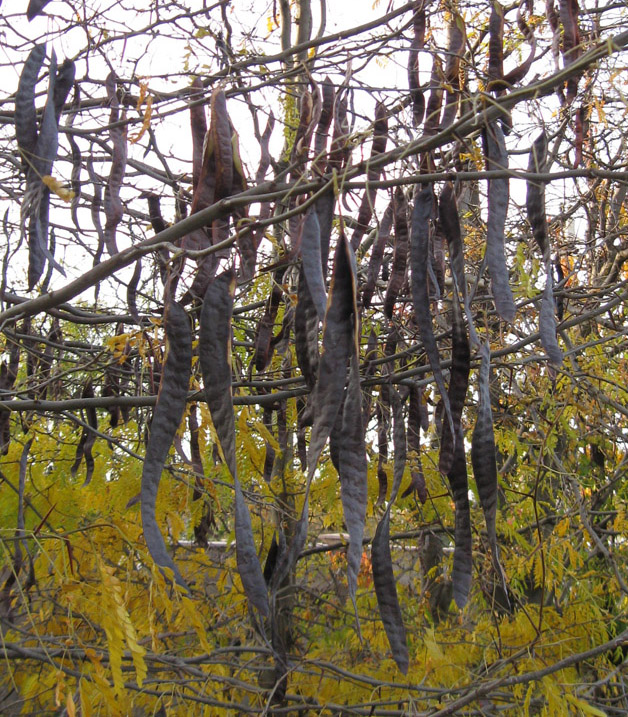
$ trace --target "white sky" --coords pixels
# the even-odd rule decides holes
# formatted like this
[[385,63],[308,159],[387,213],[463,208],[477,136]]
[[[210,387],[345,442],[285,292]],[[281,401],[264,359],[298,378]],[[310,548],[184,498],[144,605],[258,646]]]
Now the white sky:
[[[140,30],[145,27],[149,18],[132,11],[136,0],[96,0],[92,7],[109,11],[118,25],[106,26],[89,15],[83,26],[76,26],[77,17],[84,22],[85,5],[53,0],[45,8],[45,16],[36,18],[30,23],[25,19],[25,0],[3,0],[0,41],[3,37],[9,42],[0,42],[0,53],[4,67],[4,99],[15,91],[24,59],[33,42],[45,34],[55,37],[53,44],[59,58],[75,55],[89,44],[99,44],[98,49],[90,53],[89,66],[82,59],[77,65],[77,79],[88,77],[103,81],[111,67],[123,81],[150,76],[150,90],[172,92],[189,84],[189,75],[185,67],[187,54],[189,70],[204,76],[216,71],[215,40],[211,35],[195,38],[199,28],[207,28],[213,33],[223,29],[219,9],[213,9],[209,16],[196,16],[196,28],[184,17],[178,22],[180,38],[164,35],[160,26],[154,35],[140,33],[124,42],[101,42],[123,30]],[[159,146],[176,173],[190,171],[191,143],[188,114],[181,101],[156,106],[153,121]],[[269,36],[268,25],[274,3],[251,0],[232,0],[228,13],[229,20],[235,32],[244,27],[248,34],[247,43],[234,42],[235,53],[254,47],[259,52],[273,53],[279,50],[279,30]],[[329,1],[326,34],[367,22],[400,5],[402,0],[381,0],[375,8],[372,0],[347,0],[337,3]],[[406,64],[408,50],[402,50],[390,58],[371,61],[365,73],[366,80],[371,87],[388,88],[381,96],[391,105],[407,88]],[[250,115],[240,99],[233,98],[228,101],[229,110],[240,136],[243,155],[250,177],[254,175],[259,158],[259,149],[252,137]],[[129,172],[123,197],[127,201],[135,201],[143,189],[162,190],[161,182],[136,178]],[[554,97],[545,97],[539,107],[538,118],[527,116],[517,125],[534,127],[531,137],[539,133],[541,114],[554,111],[558,105]],[[377,92],[368,94],[357,92],[356,109],[367,117],[372,117]],[[268,89],[264,95],[255,96],[262,112],[272,108],[277,119],[282,115],[281,107],[273,106],[277,95]],[[526,167],[529,142],[521,142],[515,147],[509,138],[509,146],[522,152],[511,156],[511,166]],[[91,111],[84,124],[90,128],[107,127],[108,110]],[[140,161],[160,166],[153,152],[143,159],[145,138],[139,145],[129,145],[129,154]],[[516,180],[511,183],[511,195],[520,206],[524,202],[525,183]],[[71,167],[67,162],[57,161],[53,173],[63,181],[68,181]],[[104,98],[104,87],[84,84],[84,98]],[[108,173],[108,156],[103,151],[95,169],[105,177]],[[319,22],[319,3],[313,0],[313,26],[316,33]],[[177,108],[182,110],[167,120],[159,120],[160,113]],[[275,148],[282,144],[281,125],[277,124],[274,135]],[[164,202],[164,215],[167,220],[173,219],[172,207]],[[163,4],[161,12],[167,14],[177,6]],[[192,11],[203,9],[199,0],[190,4]],[[429,75],[431,61],[427,59],[421,65]],[[561,184],[551,186],[551,192],[561,194]],[[87,232],[93,231],[89,216],[84,223]],[[88,143],[79,137],[79,146],[86,151]],[[19,53],[10,51],[9,47],[22,44]],[[359,67],[362,58],[354,57],[354,69]],[[129,116],[140,120],[140,114],[129,110]],[[41,94],[45,89],[45,81],[37,86]],[[129,129],[132,136],[139,127],[135,125]],[[64,278],[56,276],[55,282],[65,282]],[[67,146],[63,146],[60,155],[67,152]],[[265,116],[259,121],[263,130]],[[125,246],[121,233],[120,246]],[[67,31],[67,27],[73,23],[75,27]],[[178,158],[187,160],[183,165]]]

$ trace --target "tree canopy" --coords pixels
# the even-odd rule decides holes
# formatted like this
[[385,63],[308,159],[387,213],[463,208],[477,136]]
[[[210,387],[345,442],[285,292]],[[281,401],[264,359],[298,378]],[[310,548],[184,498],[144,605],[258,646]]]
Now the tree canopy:
[[628,289],[626,5],[595,0],[422,0],[340,4],[299,0],[146,3],[30,0],[26,13],[5,0],[2,22],[4,93],[1,103],[0,206],[1,214],[0,363],[0,713],[10,715],[288,714],[293,715],[622,715],[628,710],[627,642]]

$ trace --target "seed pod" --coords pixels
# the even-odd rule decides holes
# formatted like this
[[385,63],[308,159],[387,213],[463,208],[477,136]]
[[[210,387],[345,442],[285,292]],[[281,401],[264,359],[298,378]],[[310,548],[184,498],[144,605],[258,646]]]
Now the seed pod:
[[448,32],[448,47],[445,71],[445,80],[447,84],[447,91],[445,107],[440,127],[444,129],[451,125],[454,121],[457,113],[460,96],[460,65],[466,42],[466,29],[464,21],[461,15],[453,12]]
[[[581,41],[578,23],[578,15],[579,11],[578,0],[560,0],[559,5],[559,15],[561,23],[563,27],[561,51],[562,50],[564,66],[566,68],[572,65],[582,54]],[[569,105],[576,96],[580,75],[570,77],[567,81],[567,91],[566,98]]]
[[314,138],[314,160],[312,164],[312,170],[314,174],[318,173],[322,173],[325,162],[324,154],[327,146],[328,135],[332,120],[334,116],[335,97],[333,83],[327,75],[322,84],[322,91],[321,110]]
[[426,18],[425,5],[427,4],[425,0],[417,0],[413,16],[413,37],[410,48],[408,59],[408,79],[413,118],[413,126],[418,127],[423,120],[425,109],[425,102],[423,92],[419,80],[419,51],[423,49],[425,45],[425,40]]
[[255,345],[255,349],[252,362],[257,372],[263,372],[272,357],[271,344],[273,329],[282,296],[281,282],[283,278],[284,269],[277,269],[273,275],[273,284],[270,296],[268,300],[266,310],[259,323],[256,330]]
[[387,142],[388,122],[386,109],[383,103],[377,102],[375,110],[375,119],[373,129],[373,139],[367,173],[367,185],[359,208],[356,226],[352,235],[351,244],[354,251],[356,251],[364,234],[367,230],[374,210],[377,190],[368,186],[368,183],[377,181],[381,173],[381,167],[371,168],[370,162],[385,151]]
[[412,384],[408,393],[407,443],[408,455],[410,462],[411,480],[410,484],[401,497],[406,497],[415,492],[422,504],[427,501],[427,488],[422,468],[420,454],[421,406],[421,391],[417,386]]
[[127,304],[129,312],[138,325],[141,325],[141,320],[138,312],[137,303],[137,289],[141,276],[142,265],[141,258],[136,261],[133,274],[127,286]]
[[440,121],[443,98],[443,79],[442,62],[436,53],[433,58],[433,62],[430,83],[430,93],[425,114],[424,135],[429,136],[435,134],[438,130],[440,126]]
[[[72,163],[71,182],[71,186],[73,194],[70,206],[72,219],[76,228],[80,231],[77,211],[81,193],[82,182],[81,181],[81,173],[83,165],[82,155],[79,146],[70,130],[66,134],[71,150]],[[78,83],[76,85],[72,105],[72,109],[67,119],[66,127],[71,130],[80,105],[80,96]]]
[[320,320],[324,321],[327,303],[327,297],[322,267],[321,256],[320,227],[316,211],[309,209],[303,222],[300,242],[303,273],[308,286],[309,292]]
[[209,283],[203,302],[201,317],[199,343],[199,355],[203,376],[205,396],[226,464],[233,478],[235,498],[234,505],[235,511],[236,560],[245,593],[250,603],[263,616],[269,615],[268,596],[254,541],[250,515],[238,477],[236,467],[235,423],[233,409],[231,366],[231,321],[235,288],[235,274],[229,270]]
[[181,421],[185,408],[191,372],[192,340],[189,319],[182,307],[171,300],[165,307],[164,320],[166,339],[166,356],[157,399],[150,428],[150,433],[144,461],[141,486],[141,513],[144,536],[147,547],[153,559],[160,567],[172,570],[176,582],[187,590],[187,585],[180,572],[168,552],[155,515],[156,503],[160,480],[167,456]]
[[[486,255],[496,309],[501,318],[511,323],[514,319],[516,310],[509,282],[509,277],[504,254],[505,226],[509,197],[509,179],[500,177],[488,179],[488,213]],[[503,132],[497,123],[490,123],[484,132],[485,151],[487,171],[508,169],[508,159]]]
[[359,632],[359,624],[356,601],[357,579],[361,563],[363,539],[368,496],[367,481],[367,459],[365,445],[365,428],[362,413],[362,396],[360,385],[357,345],[354,341],[354,352],[350,359],[350,371],[342,411],[341,429],[336,437],[341,437],[338,455],[338,468],[344,519],[349,537],[349,545],[347,551],[347,567],[348,589],[354,608],[356,623]]
[[334,125],[327,169],[328,173],[333,173],[334,169],[339,174],[348,161],[351,150],[348,141],[350,130],[349,124],[347,118],[347,109],[348,105],[343,86],[337,91],[334,106]]
[[455,505],[454,550],[452,577],[453,597],[458,607],[462,609],[467,602],[471,584],[472,562],[472,540],[470,520],[470,510],[468,492],[468,480],[463,436],[460,432],[456,439],[453,463],[448,475]]
[[491,90],[504,90],[504,85],[503,80],[504,76],[503,71],[503,45],[504,17],[504,8],[497,0],[493,0],[491,14],[489,22],[489,39],[488,88]]
[[317,381],[311,397],[314,419],[307,458],[308,470],[304,502],[291,545],[278,561],[271,583],[271,590],[276,591],[284,578],[293,567],[305,543],[309,516],[309,492],[321,453],[336,422],[343,400],[347,364],[357,337],[356,275],[355,260],[351,247],[345,235],[341,234],[337,245],[327,308],[323,330],[322,350]]
[[297,287],[297,304],[294,317],[295,351],[297,362],[306,383],[310,388],[314,387],[318,373],[319,355],[318,343],[319,327],[319,316],[311,296],[308,284],[305,279],[303,266],[301,267]]
[[449,181],[442,190],[439,200],[439,222],[447,241],[450,258],[451,270],[456,290],[463,303],[464,309],[468,324],[471,343],[475,346],[479,344],[473,321],[473,317],[469,303],[464,270],[464,253],[458,211],[453,184]]
[[470,522],[470,510],[468,494],[468,481],[461,416],[468,385],[470,365],[470,351],[459,303],[457,292],[454,285],[452,305],[452,362],[450,382],[448,394],[455,431],[452,435],[448,422],[443,424],[439,466],[440,470],[447,473],[455,504],[454,555],[452,574],[453,595],[458,607],[463,608],[467,601],[471,583],[472,561],[472,542]]
[[369,308],[381,267],[385,248],[390,236],[390,232],[393,221],[393,202],[391,201],[388,205],[381,220],[377,236],[373,244],[370,257],[367,278],[363,291],[362,298],[362,304],[365,308]]
[[412,215],[411,236],[411,250],[412,296],[415,315],[419,329],[419,333],[431,367],[445,410],[452,434],[454,435],[454,426],[448,397],[443,378],[438,350],[433,332],[427,285],[429,239],[430,231],[429,222],[432,215],[434,198],[432,186],[427,183],[416,196]]
[[58,69],[56,76],[53,93],[53,101],[56,121],[58,126],[64,105],[71,89],[74,83],[76,69],[75,64],[71,59],[66,58]]
[[[96,230],[98,241],[94,254],[93,266],[99,265],[104,251],[105,241],[100,215],[102,204],[102,183],[100,179],[96,174],[93,165],[92,157],[88,157],[86,163],[89,179],[92,184],[92,201],[90,207],[90,214],[93,225]],[[95,290],[98,291],[98,285]]]
[[[88,426],[83,428],[81,438],[76,450],[75,461],[71,468],[71,475],[75,476],[84,457],[86,468],[86,475],[83,486],[87,486],[91,481],[95,465],[92,450],[95,442],[98,426],[96,410],[93,406],[88,406],[86,410]],[[94,398],[94,393],[91,381],[87,381],[82,393],[82,398],[89,399]]]
[[47,5],[50,0],[29,0],[29,4],[27,10],[27,17],[30,22],[31,20],[42,12],[43,8]]
[[400,396],[391,388],[392,408],[393,406],[394,478],[390,501],[377,527],[371,548],[373,580],[380,614],[389,642],[394,660],[402,673],[406,674],[409,666],[406,632],[399,605],[394,576],[390,547],[390,511],[400,488],[406,461],[406,440]]
[[[158,234],[166,229],[166,225],[161,212],[160,201],[160,197],[151,192],[146,195],[148,205],[150,222],[154,232]],[[165,248],[160,248],[156,254],[160,277],[164,286],[166,285],[168,274],[169,251]]]
[[120,196],[120,191],[126,170],[127,152],[127,128],[125,123],[120,126],[116,126],[120,119],[124,122],[125,114],[120,117],[120,104],[117,92],[117,76],[111,71],[106,80],[106,87],[108,100],[110,104],[110,128],[109,132],[112,148],[111,167],[107,185],[105,189],[104,206],[106,220],[104,230],[104,240],[108,253],[112,256],[118,253],[116,238],[116,230],[123,216],[123,208]]
[[37,125],[37,117],[35,105],[35,89],[38,78],[46,53],[46,44],[34,45],[27,58],[21,71],[15,102],[15,126],[18,148],[21,157],[22,169],[26,174],[34,158],[38,134]]
[[[34,148],[29,159],[30,144],[34,138],[33,131],[34,95],[29,97],[28,93],[34,90],[38,68],[43,61],[42,51],[38,45],[30,54],[25,67],[25,78],[22,86],[23,96],[16,99],[16,117],[21,116],[27,124],[20,139],[18,131],[18,144],[22,143],[23,148],[22,155],[28,163],[26,188],[21,209],[21,220],[23,231],[28,223],[29,262],[28,277],[29,290],[33,289],[42,276],[45,266],[46,260],[65,276],[64,270],[55,260],[49,248],[49,216],[50,190],[43,180],[51,175],[53,163],[58,151],[58,118],[56,106],[63,103],[69,87],[67,83],[68,73],[73,71],[73,63],[64,63],[64,72],[60,79],[57,74],[57,62],[54,50],[51,57],[48,76],[48,88],[46,102]],[[63,86],[54,94],[58,78]]]
[[308,158],[311,141],[314,130],[319,123],[321,112],[321,100],[320,93],[316,85],[313,85],[313,92],[305,89],[301,95],[300,108],[299,124],[296,131],[295,138],[291,153],[290,161],[293,166],[291,174],[293,178],[300,176],[304,173],[306,163]]
[[390,424],[390,386],[384,383],[380,387],[379,399],[376,405],[377,429],[378,451],[378,465],[377,469],[378,485],[378,495],[375,505],[378,507],[384,504],[386,500],[388,487],[388,480],[385,468],[389,458],[388,445],[388,436]]
[[315,206],[319,222],[320,231],[321,261],[323,274],[326,278],[328,271],[328,264],[331,236],[334,216],[335,196],[332,189],[320,197],[317,201]]
[[403,190],[398,186],[395,191],[393,203],[393,213],[395,233],[395,237],[392,270],[384,301],[384,312],[388,319],[392,318],[395,303],[405,280],[408,249],[408,235],[407,204]]
[[[542,297],[539,324],[541,343],[551,361],[558,366],[562,364],[563,356],[558,344],[556,334],[556,323],[553,294],[553,280],[551,260],[545,205],[545,183],[541,180],[529,180],[527,184],[526,205],[528,219],[536,242],[541,250],[546,273],[546,282]],[[548,171],[548,159],[547,155],[548,143],[546,135],[544,131],[534,142],[531,149],[528,167],[528,171],[543,174]]]
[[496,453],[489,386],[490,368],[490,348],[488,343],[483,343],[480,348],[481,358],[481,363],[478,376],[478,401],[477,418],[472,437],[471,456],[474,475],[479,496],[485,519],[495,572],[501,579],[505,594],[507,594],[505,574],[501,565],[496,533],[497,492],[498,485],[497,478]]
[[[548,232],[545,208],[545,184],[543,180],[528,180],[526,184],[526,206],[528,218],[533,232],[533,236],[541,251],[544,262],[548,259],[549,253]],[[539,174],[545,174],[548,170],[548,140],[544,130],[532,144],[527,171]]]
[[452,301],[452,361],[448,394],[454,429],[452,433],[448,422],[443,423],[441,442],[441,450],[439,460],[439,470],[444,474],[448,474],[453,465],[455,443],[462,434],[461,423],[461,418],[467,392],[470,367],[470,349],[466,331],[459,304],[458,294],[454,286]]

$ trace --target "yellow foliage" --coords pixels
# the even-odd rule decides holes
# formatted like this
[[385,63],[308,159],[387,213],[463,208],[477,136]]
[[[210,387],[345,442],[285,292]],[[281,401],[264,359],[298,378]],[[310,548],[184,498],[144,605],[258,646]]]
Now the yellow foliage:
[[68,690],[66,697],[66,710],[69,717],[76,717],[76,706],[71,692]]
[[42,175],[42,181],[48,188],[52,192],[65,202],[70,203],[75,196],[75,192],[64,187],[58,179],[50,175]]
[[123,689],[123,683],[121,665],[123,645],[125,641],[130,651],[135,669],[137,683],[140,687],[147,673],[144,657],[146,650],[138,644],[136,633],[124,604],[121,585],[112,567],[106,566],[100,560],[99,565],[102,582],[101,592],[102,622],[108,640],[111,668],[116,692],[120,693]]
[[138,132],[130,137],[129,140],[131,144],[137,143],[144,135],[149,128],[152,116],[152,110],[153,100],[152,96],[148,96],[148,82],[145,80],[140,80],[140,91],[136,107],[137,111],[140,112],[142,104],[145,102],[146,104],[143,115],[142,125]]
[[79,688],[80,704],[82,717],[92,717],[92,699],[88,693],[88,688],[86,680],[82,679],[79,684]]
[[593,715],[596,717],[607,717],[606,713],[583,700],[571,694],[567,693],[565,695],[566,700],[572,705],[581,713],[585,715]]

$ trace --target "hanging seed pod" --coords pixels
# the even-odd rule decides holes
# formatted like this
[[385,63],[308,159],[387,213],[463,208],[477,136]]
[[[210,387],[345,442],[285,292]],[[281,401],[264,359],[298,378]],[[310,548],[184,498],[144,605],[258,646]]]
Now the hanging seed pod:
[[395,233],[394,251],[392,269],[384,301],[384,312],[387,318],[392,319],[394,306],[400,291],[405,281],[409,239],[407,213],[407,204],[403,190],[398,186],[395,191],[393,203],[393,214]]
[[[496,309],[502,319],[511,323],[514,319],[516,310],[509,282],[509,277],[504,254],[505,228],[509,197],[509,180],[505,177],[488,179],[488,210],[486,255]],[[485,151],[487,171],[508,169],[508,159],[503,132],[497,123],[490,123],[484,133]]]
[[[556,365],[562,365],[563,357],[557,341],[555,311],[553,293],[553,277],[545,205],[545,182],[541,180],[536,181],[530,180],[527,183],[526,205],[528,220],[532,229],[533,236],[542,254],[546,275],[546,282],[542,297],[539,321],[539,328],[541,343],[551,361]],[[544,131],[534,142],[531,149],[528,167],[528,171],[544,175],[548,170],[548,140]]]
[[432,215],[434,202],[433,190],[431,184],[426,184],[416,196],[412,215],[411,232],[411,266],[412,280],[411,285],[414,310],[420,336],[430,364],[443,404],[452,435],[455,435],[453,420],[449,400],[442,373],[439,354],[433,331],[429,302],[427,278],[428,272],[430,227],[429,223]]
[[150,433],[144,461],[141,486],[141,513],[144,536],[147,547],[156,564],[173,572],[175,581],[186,590],[188,586],[167,550],[163,536],[157,522],[155,513],[157,496],[162,473],[168,453],[180,424],[185,408],[191,372],[192,344],[190,325],[187,315],[179,304],[171,301],[165,305],[164,322],[166,338],[166,356],[157,399],[150,428]]
[[410,98],[412,105],[413,126],[418,127],[423,120],[425,112],[425,101],[422,88],[419,81],[419,52],[425,47],[426,14],[425,10],[426,0],[416,0],[413,18],[413,36],[408,57],[408,65],[407,69],[410,94]]
[[471,458],[477,488],[486,523],[489,543],[491,549],[493,564],[496,574],[500,577],[505,596],[507,593],[505,575],[500,559],[496,530],[497,492],[498,487],[497,476],[496,453],[489,385],[490,371],[490,348],[487,342],[480,345],[481,363],[478,376],[478,406],[476,424],[472,435]]
[[386,109],[383,103],[377,102],[375,110],[375,119],[373,129],[373,139],[367,173],[367,185],[358,211],[357,224],[352,235],[351,242],[352,247],[355,252],[368,228],[373,212],[375,204],[377,189],[368,186],[368,182],[375,182],[379,179],[381,172],[381,167],[371,168],[370,162],[385,151],[387,142],[388,122]]
[[228,270],[209,284],[204,298],[201,317],[199,344],[199,355],[203,376],[205,396],[226,464],[233,478],[235,495],[235,525],[237,566],[247,598],[263,617],[269,615],[268,595],[252,532],[251,520],[236,470],[235,422],[233,408],[231,366],[231,321],[235,288],[235,274]]
[[377,527],[371,548],[373,579],[380,614],[395,662],[402,673],[406,674],[409,666],[406,632],[399,604],[394,576],[390,546],[390,511],[400,488],[406,461],[406,438],[402,412],[401,401],[396,391],[392,390],[394,461],[394,478],[391,497],[384,514]]

